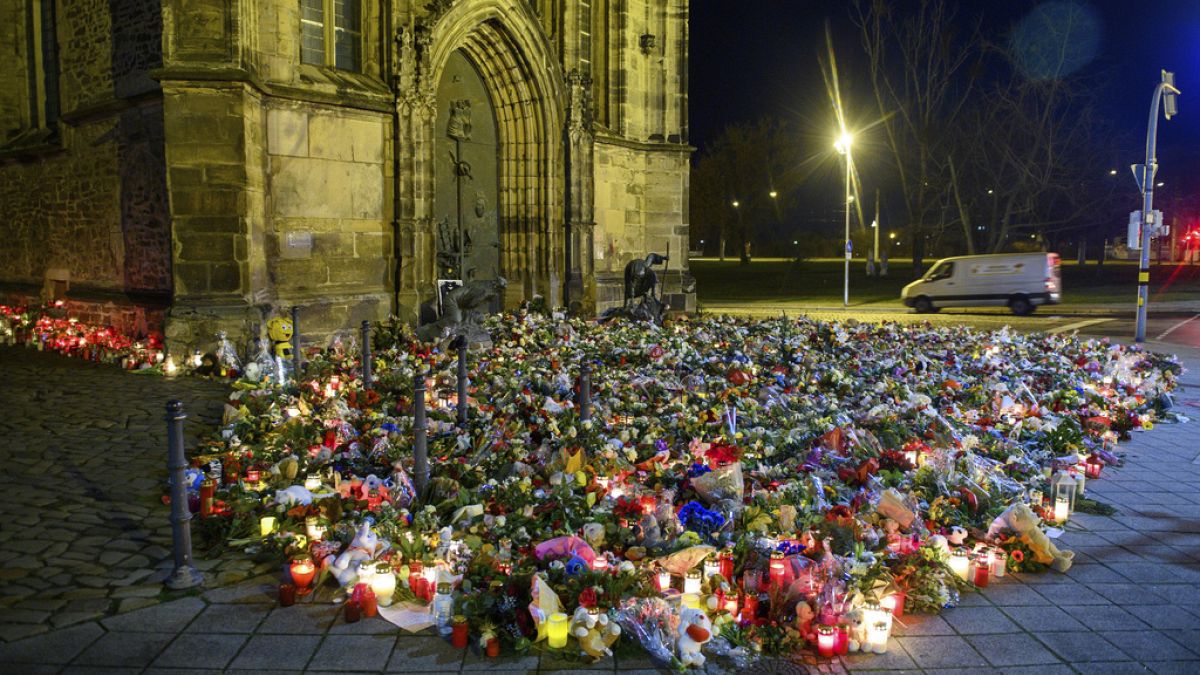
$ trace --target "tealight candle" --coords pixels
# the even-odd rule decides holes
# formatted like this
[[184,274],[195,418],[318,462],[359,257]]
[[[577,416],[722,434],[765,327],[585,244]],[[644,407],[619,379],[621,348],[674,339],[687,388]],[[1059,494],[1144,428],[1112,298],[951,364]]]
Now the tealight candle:
[[785,578],[785,571],[786,561],[783,552],[776,551],[771,554],[769,565],[769,573],[770,583],[773,589],[782,589]]
[[397,583],[396,577],[391,567],[388,563],[380,563],[376,566],[374,576],[371,580],[371,586],[376,596],[378,605],[386,607],[391,606]]
[[993,551],[992,574],[998,578],[1003,578],[1006,574],[1008,554],[1002,549],[996,547]]
[[260,470],[256,469],[249,469],[246,471],[245,478],[247,483],[256,484],[261,481],[261,474]]
[[723,578],[733,583],[734,565],[734,555],[732,547],[726,547],[719,555],[719,572]]
[[327,529],[325,525],[321,523],[319,517],[315,516],[310,516],[305,518],[305,527],[308,538],[313,541],[321,541],[325,535]]
[[266,537],[272,533],[276,526],[276,518],[273,516],[264,516],[260,518],[260,533],[262,537]]
[[904,613],[904,606],[907,594],[902,591],[898,591],[884,597],[881,601],[881,607],[896,617],[903,617]]
[[555,649],[560,649],[565,647],[567,643],[569,623],[568,616],[564,613],[559,612],[551,614],[547,620],[547,629],[548,647]]
[[307,589],[312,582],[316,572],[316,568],[312,560],[307,557],[299,557],[292,560],[289,570],[292,580],[297,589]]
[[319,476],[311,475],[305,478],[304,487],[311,492],[315,492],[320,490],[322,484]]
[[683,592],[686,594],[697,594],[700,592],[702,579],[701,578],[701,572],[697,570],[689,570],[686,574],[684,581]]
[[1055,521],[1060,524],[1067,522],[1070,510],[1070,502],[1068,497],[1058,497],[1055,502],[1054,517]]
[[609,560],[603,555],[598,555],[594,560],[592,564],[592,570],[598,572],[606,572],[609,568]]
[[952,571],[964,580],[967,580],[970,564],[970,560],[965,550],[955,548],[950,554],[948,564]]
[[868,644],[872,652],[882,654],[887,651],[888,641],[890,630],[890,625],[884,621],[878,621],[868,625]]
[[833,626],[825,625],[819,625],[817,630],[818,654],[822,657],[830,658],[834,655],[837,639],[837,634],[836,630]]

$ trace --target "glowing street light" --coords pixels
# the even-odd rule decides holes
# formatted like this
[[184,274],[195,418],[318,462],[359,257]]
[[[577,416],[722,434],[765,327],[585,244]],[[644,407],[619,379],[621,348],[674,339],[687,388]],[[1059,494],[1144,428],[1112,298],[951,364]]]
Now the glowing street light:
[[776,190],[771,190],[769,193],[769,197],[773,199],[777,198],[778,194]]
[[737,208],[740,206],[740,202],[737,200],[732,200],[731,204],[733,208]]
[[849,270],[852,248],[850,237],[850,215],[852,198],[851,191],[851,171],[852,161],[851,150],[854,136],[848,131],[843,129],[841,134],[835,142],[834,146],[838,153],[844,155],[846,160],[845,189],[845,250],[844,273],[844,306],[848,308],[849,300]]
[[1117,169],[1110,169],[1109,171],[1109,175],[1112,176],[1116,176],[1118,173]]

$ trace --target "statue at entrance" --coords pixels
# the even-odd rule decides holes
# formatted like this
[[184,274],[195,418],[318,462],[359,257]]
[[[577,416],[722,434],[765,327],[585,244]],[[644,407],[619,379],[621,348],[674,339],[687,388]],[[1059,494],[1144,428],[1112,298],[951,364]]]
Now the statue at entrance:
[[[602,323],[618,317],[661,324],[665,308],[657,294],[658,277],[652,266],[668,262],[668,256],[650,252],[644,259],[631,261],[626,266],[624,272],[624,299],[622,307],[608,309],[601,317]],[[631,306],[632,300],[637,303]]]
[[490,336],[481,325],[485,313],[493,300],[502,296],[507,286],[507,280],[499,276],[495,279],[483,281],[471,281],[448,292],[443,299],[442,314],[438,320],[420,327],[416,333],[422,341],[429,342],[452,336],[465,336],[469,344],[490,346],[491,342]]

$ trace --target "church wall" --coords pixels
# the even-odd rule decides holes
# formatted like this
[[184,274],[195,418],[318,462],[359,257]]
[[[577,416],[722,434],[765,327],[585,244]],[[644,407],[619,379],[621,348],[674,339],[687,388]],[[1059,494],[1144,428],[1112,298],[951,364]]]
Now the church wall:
[[58,119],[40,129],[32,125],[33,87],[29,72],[32,57],[27,0],[0,0],[0,42],[10,51],[0,72],[0,221],[4,237],[0,238],[0,301],[38,302],[66,296],[71,314],[89,321],[112,324],[136,334],[160,327],[171,289],[170,238],[163,168],[163,113],[158,87],[146,73],[161,63],[161,17],[154,5],[133,0],[93,1],[59,0],[54,5],[57,68],[48,69],[57,88],[47,94],[58,110]]

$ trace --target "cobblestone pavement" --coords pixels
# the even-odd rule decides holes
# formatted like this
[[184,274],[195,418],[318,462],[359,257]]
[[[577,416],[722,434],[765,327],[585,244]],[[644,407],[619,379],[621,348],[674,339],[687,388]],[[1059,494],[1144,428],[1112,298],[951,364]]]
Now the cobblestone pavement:
[[[1160,425],[1123,446],[1128,454],[1126,466],[1088,484],[1089,494],[1120,509],[1115,517],[1076,515],[1059,544],[1076,551],[1076,563],[1067,574],[1009,575],[977,593],[963,595],[962,605],[937,616],[906,616],[898,624],[887,654],[852,656],[836,660],[774,661],[739,672],[710,659],[709,673],[781,673],[862,671],[950,673],[986,670],[1010,673],[1200,673],[1200,452],[1200,359],[1192,358],[1177,405],[1195,419],[1190,425]],[[0,645],[0,665],[28,673],[281,671],[285,672],[464,672],[481,671],[548,673],[558,671],[619,673],[658,672],[640,648],[627,644],[613,657],[588,667],[546,655],[485,659],[475,649],[457,650],[431,632],[408,634],[377,618],[346,624],[335,604],[302,604],[287,608],[275,606],[276,574],[266,574],[223,588]],[[157,420],[158,405],[147,405],[146,419]]]
[[[170,557],[168,510],[160,501],[166,464],[164,405],[169,398],[181,398],[190,416],[185,428],[192,436],[218,421],[226,386],[194,378],[167,379],[126,373],[111,365],[94,364],[18,347],[2,347],[0,357],[0,505],[0,640],[8,641],[158,602]],[[241,579],[232,568],[223,580]],[[232,560],[228,565],[247,567],[249,562]]]

